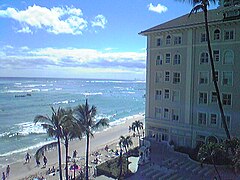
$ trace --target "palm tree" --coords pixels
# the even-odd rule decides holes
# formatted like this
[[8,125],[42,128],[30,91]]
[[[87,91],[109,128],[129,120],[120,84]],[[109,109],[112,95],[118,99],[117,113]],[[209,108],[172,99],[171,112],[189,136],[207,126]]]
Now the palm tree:
[[90,141],[90,136],[93,137],[93,131],[101,126],[106,126],[110,125],[108,123],[109,120],[106,118],[101,119],[97,121],[96,122],[95,118],[97,111],[95,106],[89,107],[89,105],[87,100],[86,98],[86,103],[78,106],[76,108],[74,111],[76,120],[80,127],[84,127],[84,133],[86,136],[86,180],[88,180],[89,176],[88,175],[88,160]]
[[217,169],[216,164],[219,158],[220,159],[226,157],[226,154],[224,150],[224,146],[222,144],[209,142],[210,143],[205,144],[199,148],[198,157],[201,163],[207,161],[212,163],[217,174],[220,180],[221,180],[221,178],[218,170]]
[[63,109],[64,117],[62,128],[62,133],[64,141],[65,149],[65,160],[66,164],[65,171],[66,180],[68,180],[68,160],[69,140],[74,138],[78,138],[81,139],[82,137],[82,133],[81,128],[78,128],[78,125],[73,115],[73,110],[71,109]]
[[[217,82],[216,73],[215,69],[214,64],[213,58],[211,45],[210,40],[210,36],[208,22],[208,7],[210,2],[216,3],[216,1],[214,0],[189,0],[190,3],[194,5],[194,6],[189,15],[189,17],[192,13],[196,12],[195,13],[202,9],[204,16],[204,18],[205,26],[207,42],[209,55],[210,57],[210,62],[212,74],[212,77],[216,93],[217,94],[218,104],[220,112],[223,125],[226,135],[229,140],[231,140],[230,132],[229,132],[226,121],[223,108],[219,90]],[[185,0],[180,0],[183,1],[187,1]]]
[[[119,144],[120,150],[120,155],[118,164],[120,167],[119,179],[121,178],[123,166],[121,165],[123,165],[123,161],[122,148],[124,148],[127,155],[128,149],[129,147],[133,145],[133,140],[132,142],[131,136],[123,137],[125,136],[120,136]],[[126,157],[128,158],[128,154]]]
[[60,140],[62,136],[62,126],[64,118],[65,114],[64,116],[63,110],[59,107],[56,111],[53,107],[51,107],[52,113],[51,119],[49,116],[38,115],[34,118],[34,122],[36,123],[40,122],[43,127],[43,128],[47,130],[48,135],[52,137],[56,137],[57,138],[58,150],[58,154],[59,172],[60,180],[64,179],[62,177],[61,159],[61,147]]
[[125,136],[120,136],[120,138],[119,145],[121,149],[123,147],[124,148],[126,153],[128,152],[128,148],[133,145],[133,140],[132,142],[131,136],[123,137]]
[[143,122],[142,122],[138,120],[136,122],[135,120],[132,124],[132,128],[134,132],[137,130],[139,138],[139,144],[140,142],[140,130],[143,129]]

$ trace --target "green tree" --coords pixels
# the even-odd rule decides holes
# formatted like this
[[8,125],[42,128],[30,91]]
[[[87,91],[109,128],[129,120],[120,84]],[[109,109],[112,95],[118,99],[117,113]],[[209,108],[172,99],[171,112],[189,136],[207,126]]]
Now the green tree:
[[139,140],[139,145],[140,143],[140,130],[143,129],[143,122],[142,122],[138,120],[136,122],[135,120],[132,124],[132,129],[135,133],[137,129]]
[[121,149],[123,147],[124,148],[126,153],[128,152],[128,148],[133,145],[133,142],[131,136],[123,137],[125,136],[120,136],[119,145]]
[[96,117],[97,110],[95,106],[90,107],[87,100],[86,99],[86,103],[81,105],[77,106],[74,111],[75,117],[79,126],[80,127],[84,127],[84,133],[86,136],[86,180],[88,180],[89,177],[88,172],[89,151],[90,141],[90,137],[93,137],[93,131],[101,126],[108,126],[109,124],[109,120],[106,118],[101,119],[97,121],[95,119],[95,115]]
[[[211,2],[215,4],[217,2],[214,0],[188,0],[190,3],[194,5],[194,6],[189,15],[190,17],[192,13],[196,13],[200,10],[202,10],[204,15],[204,19],[206,35],[207,40],[208,52],[209,53],[211,69],[213,82],[214,86],[217,96],[218,102],[218,106],[220,111],[222,122],[226,135],[229,140],[231,140],[231,138],[229,130],[227,126],[227,124],[224,113],[222,102],[221,100],[219,88],[217,82],[216,73],[213,59],[212,50],[211,46],[209,29],[208,20],[208,6],[210,5],[209,3]],[[185,0],[179,0],[182,1],[187,1]]]
[[218,143],[214,143],[210,142],[206,144],[204,144],[202,145],[199,150],[198,155],[198,159],[199,159],[201,163],[206,162],[213,164],[215,170],[220,180],[221,178],[219,172],[217,169],[216,164],[219,163],[223,162],[227,157],[225,150],[224,145]]
[[59,176],[60,180],[64,179],[62,177],[61,159],[61,143],[60,141],[62,137],[62,127],[64,119],[64,115],[65,116],[62,108],[59,107],[56,111],[53,107],[51,107],[52,113],[51,119],[49,116],[37,115],[34,120],[35,123],[41,123],[41,124],[45,130],[46,129],[49,136],[57,138],[58,152],[59,173]]
[[65,159],[66,163],[65,172],[66,180],[68,180],[68,164],[69,146],[69,140],[76,138],[82,139],[82,128],[79,128],[78,124],[73,115],[73,111],[70,107],[70,109],[62,109],[64,114],[64,117],[62,125],[62,139],[64,139],[65,151]]

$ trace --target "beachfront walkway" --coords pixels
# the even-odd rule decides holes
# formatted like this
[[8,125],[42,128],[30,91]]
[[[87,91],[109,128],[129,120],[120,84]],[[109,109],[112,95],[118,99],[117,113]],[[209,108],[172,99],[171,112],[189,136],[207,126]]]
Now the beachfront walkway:
[[[213,165],[208,165],[204,164],[201,168],[201,164],[190,159],[188,155],[176,152],[171,149],[166,143],[159,142],[151,143],[151,162],[144,165],[140,165],[137,172],[135,174],[128,178],[128,180],[133,180],[137,179],[146,180],[188,180],[196,179],[207,180],[213,180],[215,176],[218,180],[216,172]],[[240,176],[235,175],[231,169],[223,166],[217,166],[220,173],[222,180],[235,180],[240,179]]]

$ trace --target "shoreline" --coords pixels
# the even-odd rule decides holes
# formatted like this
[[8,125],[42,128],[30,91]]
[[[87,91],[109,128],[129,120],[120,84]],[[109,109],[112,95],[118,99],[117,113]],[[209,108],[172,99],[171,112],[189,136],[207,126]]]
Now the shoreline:
[[[129,117],[121,118],[126,121],[125,122],[114,125],[108,128],[98,132],[94,134],[94,138],[90,139],[90,152],[103,149],[107,143],[109,145],[116,143],[118,143],[119,137],[122,135],[129,135],[129,132],[128,127],[131,126],[132,122],[139,120],[143,122],[144,123],[145,116],[142,114],[137,114],[139,115],[134,115]],[[34,159],[34,154],[31,154],[32,157],[30,163],[26,164],[23,165],[23,164],[25,160],[23,155],[22,160],[13,162],[12,164],[9,163],[11,168],[10,177],[7,179],[20,179],[28,177],[37,173],[39,174],[39,173],[43,172],[49,168],[52,168],[52,166],[56,166],[58,161],[57,147],[53,150],[46,151],[46,155],[48,159],[48,164],[46,168],[41,168],[42,166],[42,159],[40,159],[41,164],[40,167],[36,167],[35,158]],[[85,159],[85,139],[80,140],[76,139],[69,142],[69,156],[72,156],[72,152],[76,149],[78,153],[78,157],[79,156]],[[62,162],[64,165],[65,161],[64,155],[65,151],[64,146],[62,144]],[[9,164],[7,163],[6,162],[5,167],[0,167],[0,173],[4,172],[6,167]]]
[[[56,141],[54,140],[50,140],[48,141],[42,141],[29,147],[25,147],[20,149],[16,149],[12,151],[2,154],[0,154],[0,169],[3,168],[5,168],[9,163],[10,165],[16,162],[22,162],[22,160],[25,156],[28,151],[31,155],[34,155],[37,149],[38,149],[44,145]],[[144,113],[140,113],[124,117],[111,122],[109,127],[102,130],[105,131],[106,131],[116,126],[123,124],[129,119],[135,118],[135,117],[140,115],[144,116]],[[95,134],[101,133],[102,131],[96,131]],[[8,155],[5,155],[6,154]]]

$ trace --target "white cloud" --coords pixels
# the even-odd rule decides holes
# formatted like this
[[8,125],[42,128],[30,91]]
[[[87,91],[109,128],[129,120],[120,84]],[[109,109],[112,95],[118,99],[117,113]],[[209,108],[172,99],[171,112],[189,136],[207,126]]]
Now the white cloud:
[[151,11],[158,13],[162,13],[167,11],[169,9],[165,6],[160,4],[157,4],[155,7],[151,2],[148,6],[148,10]]
[[102,15],[98,15],[93,19],[95,20],[91,21],[92,25],[92,27],[96,27],[97,26],[102,28],[103,29],[104,29],[107,22],[107,19]]
[[25,27],[21,28],[23,29],[17,31],[17,32],[22,33],[31,33],[32,34],[33,33],[29,27],[27,26]]
[[16,9],[8,7],[6,10],[0,10],[0,17],[9,18],[11,18],[19,22],[24,28],[23,28],[17,32],[27,33],[31,33],[30,27],[38,29],[43,29],[47,31],[48,32],[56,34],[72,34],[74,35],[83,33],[81,32],[87,28],[87,21],[81,16],[83,15],[81,9],[79,9],[72,7],[55,7],[48,9],[48,8],[35,5],[32,6],[29,6],[26,10],[22,10],[20,11]]

